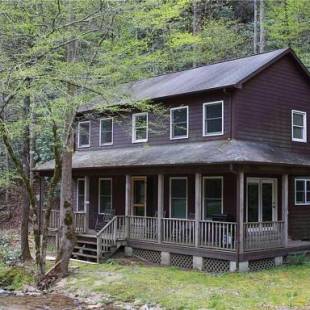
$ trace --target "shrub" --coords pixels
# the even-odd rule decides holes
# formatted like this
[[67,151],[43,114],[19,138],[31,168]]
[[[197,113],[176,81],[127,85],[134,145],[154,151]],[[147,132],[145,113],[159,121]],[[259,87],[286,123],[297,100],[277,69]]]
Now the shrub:
[[307,258],[305,254],[298,254],[294,255],[288,256],[287,261],[288,264],[293,265],[301,265],[305,264],[305,263],[307,260]]
[[19,244],[14,241],[12,237],[9,234],[2,232],[0,234],[0,261],[7,265],[14,265],[20,262],[21,254],[20,248]]

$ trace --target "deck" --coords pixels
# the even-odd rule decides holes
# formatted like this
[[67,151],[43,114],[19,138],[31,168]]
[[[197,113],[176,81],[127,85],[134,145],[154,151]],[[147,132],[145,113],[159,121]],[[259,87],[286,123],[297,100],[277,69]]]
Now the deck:
[[[76,232],[78,237],[89,238],[94,238],[97,243],[97,262],[106,253],[111,252],[111,248],[115,247],[121,240],[121,244],[137,248],[152,250],[174,252],[186,255],[193,255],[233,260],[238,256],[242,260],[260,258],[280,255],[284,256],[294,252],[310,250],[310,241],[289,240],[285,244],[284,225],[282,221],[267,222],[261,223],[243,223],[243,239],[238,242],[237,229],[237,223],[216,221],[167,218],[130,216],[116,216],[109,222],[98,232],[87,228],[87,218],[84,214],[76,213],[75,218]],[[53,210],[50,220],[50,229],[57,232],[59,225],[59,214],[57,210]],[[242,251],[239,249],[242,244]]]

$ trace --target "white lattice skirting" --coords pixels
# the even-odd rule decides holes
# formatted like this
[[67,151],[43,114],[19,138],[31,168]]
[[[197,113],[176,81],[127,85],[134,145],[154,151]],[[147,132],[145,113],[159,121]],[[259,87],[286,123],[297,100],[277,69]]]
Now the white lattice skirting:
[[193,258],[191,255],[187,255],[177,254],[171,253],[170,262],[171,265],[174,266],[187,269],[192,269],[193,267]]
[[148,250],[136,248],[134,248],[133,251],[133,256],[134,256],[148,262],[156,264],[160,264],[161,262],[161,253],[160,251]]
[[203,258],[203,266],[202,270],[209,273],[222,273],[229,272],[230,270],[230,262],[226,260],[217,259],[209,258]]
[[249,271],[251,272],[260,271],[268,269],[275,267],[275,263],[274,258],[264,258],[266,259],[262,259],[249,261]]

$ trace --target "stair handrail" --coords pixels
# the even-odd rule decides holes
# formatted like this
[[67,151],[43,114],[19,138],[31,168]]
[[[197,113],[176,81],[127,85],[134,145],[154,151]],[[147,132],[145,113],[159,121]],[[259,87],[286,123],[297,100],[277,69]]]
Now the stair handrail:
[[[113,235],[113,242],[116,243],[116,235],[115,230],[117,227],[117,216],[114,216],[100,231],[96,234],[97,242],[97,260],[98,264],[100,262],[100,258],[102,254],[102,239],[101,237],[106,230],[112,225],[114,224]],[[116,225],[115,223],[116,221]]]
[[101,236],[108,227],[115,221],[116,221],[117,217],[118,216],[115,216],[106,224],[105,225],[99,232],[97,232],[96,236],[97,238]]

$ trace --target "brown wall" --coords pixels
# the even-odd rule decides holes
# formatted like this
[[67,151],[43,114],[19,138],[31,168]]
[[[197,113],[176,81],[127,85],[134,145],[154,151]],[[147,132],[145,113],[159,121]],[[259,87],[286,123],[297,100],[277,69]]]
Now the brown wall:
[[[165,107],[161,110],[160,117],[149,114],[149,141],[146,143],[132,143],[131,137],[132,127],[132,115],[127,115],[120,118],[115,117],[114,124],[113,146],[99,146],[99,137],[100,117],[91,119],[91,148],[81,148],[81,150],[114,148],[119,147],[138,147],[145,144],[153,145],[158,144],[176,143],[200,141],[208,141],[216,139],[226,139],[230,137],[231,117],[231,112],[230,95],[221,91],[215,93],[181,96],[172,98],[163,102]],[[203,103],[217,100],[224,100],[224,135],[213,137],[203,137],[202,132],[202,113]],[[170,107],[186,106],[187,104],[189,107],[189,139],[170,140]]]
[[295,187],[294,182],[295,176],[289,176],[289,208],[288,225],[289,235],[291,239],[296,240],[310,240],[310,205],[300,206],[295,206],[294,187]]
[[269,67],[252,79],[245,83],[242,89],[236,91],[233,95],[233,138],[255,141],[265,142],[291,150],[310,153],[310,143],[291,142],[291,110],[294,109],[307,112],[308,128],[310,128],[310,84],[304,75],[289,56],[286,56]]

